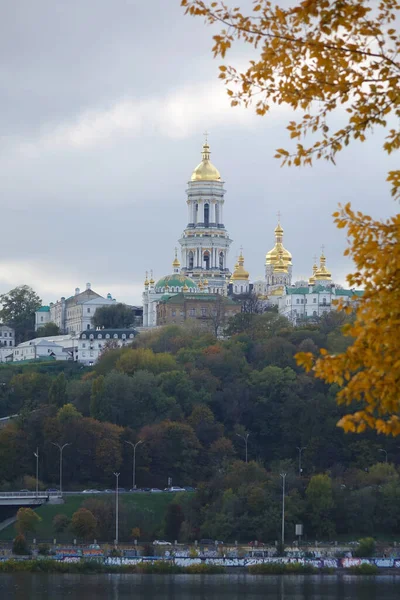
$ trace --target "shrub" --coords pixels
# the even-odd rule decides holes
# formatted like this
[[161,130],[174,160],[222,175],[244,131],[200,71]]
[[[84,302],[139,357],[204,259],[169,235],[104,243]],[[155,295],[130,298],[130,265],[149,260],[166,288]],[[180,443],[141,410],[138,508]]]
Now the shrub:
[[29,548],[27,544],[25,536],[19,533],[13,541],[12,552],[16,555],[26,555],[30,554]]
[[23,535],[30,532],[34,532],[38,523],[41,522],[42,519],[30,508],[21,507],[17,512],[16,525],[17,532]]
[[354,556],[362,558],[366,557],[374,556],[376,547],[375,540],[371,537],[367,537],[359,540],[359,544],[354,551]]
[[194,574],[223,574],[226,570],[224,566],[201,563],[202,564],[195,564],[185,567],[185,573]]
[[48,544],[43,543],[38,545],[38,554],[43,556],[47,556],[50,555],[50,548],[49,544]]
[[362,563],[361,565],[355,566],[350,567],[348,570],[351,574],[358,575],[376,575],[380,572],[377,566],[373,564],[367,563]]

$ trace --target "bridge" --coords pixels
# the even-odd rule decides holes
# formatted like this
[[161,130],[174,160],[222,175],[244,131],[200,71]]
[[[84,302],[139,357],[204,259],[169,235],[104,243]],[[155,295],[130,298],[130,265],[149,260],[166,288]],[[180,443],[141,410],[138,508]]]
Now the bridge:
[[54,492],[44,492],[28,491],[26,492],[0,492],[0,506],[29,506],[40,505],[50,501],[50,499],[57,498],[61,497],[58,491]]

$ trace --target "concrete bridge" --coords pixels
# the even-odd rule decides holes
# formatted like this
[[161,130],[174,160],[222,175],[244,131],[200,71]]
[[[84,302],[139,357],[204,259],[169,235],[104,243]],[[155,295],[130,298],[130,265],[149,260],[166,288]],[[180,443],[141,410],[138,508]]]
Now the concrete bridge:
[[59,492],[41,492],[30,491],[26,492],[0,492],[0,506],[29,506],[40,505],[50,501],[57,501],[60,497]]

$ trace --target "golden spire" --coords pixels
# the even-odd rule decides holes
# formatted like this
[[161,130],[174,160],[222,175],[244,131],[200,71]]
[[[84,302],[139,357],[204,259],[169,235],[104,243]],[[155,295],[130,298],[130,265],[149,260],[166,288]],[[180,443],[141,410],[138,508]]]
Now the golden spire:
[[210,162],[210,147],[208,143],[208,132],[205,132],[205,141],[202,148],[202,161],[194,170],[191,177],[191,181],[220,181],[221,177],[219,172],[214,165]]
[[148,287],[149,285],[148,275],[148,271],[146,271],[146,275],[144,283],[145,287]]
[[175,257],[173,262],[172,265],[174,269],[179,269],[181,265],[179,260],[177,256],[177,249],[175,246]]
[[266,265],[271,265],[275,266],[279,259],[279,254],[281,251],[283,261],[286,268],[291,265],[292,261],[292,256],[290,252],[284,248],[283,243],[283,235],[284,231],[281,225],[280,220],[280,212],[278,212],[278,223],[274,231],[275,235],[275,245],[266,255]]
[[240,280],[241,281],[250,279],[249,278],[249,272],[246,271],[244,267],[244,260],[242,248],[241,248],[239,257],[238,258],[236,265],[235,263],[234,271],[231,278],[231,282],[234,281]]
[[189,291],[189,287],[188,286],[186,282],[182,289],[184,293],[187,293]]
[[314,276],[316,282],[321,281],[327,281],[325,280],[331,281],[331,274],[326,267],[326,259],[324,255],[324,246],[322,246],[322,252],[320,258],[320,265],[319,269],[317,269]]
[[151,286],[155,284],[155,281],[153,277],[153,272],[151,269],[151,273],[150,284]]

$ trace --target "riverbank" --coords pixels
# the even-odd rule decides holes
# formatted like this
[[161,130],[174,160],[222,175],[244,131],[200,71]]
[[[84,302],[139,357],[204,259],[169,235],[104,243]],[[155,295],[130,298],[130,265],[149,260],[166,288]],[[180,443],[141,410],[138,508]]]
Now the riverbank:
[[383,568],[367,563],[353,567],[336,569],[331,567],[318,568],[310,564],[292,563],[287,564],[277,563],[259,564],[236,568],[204,563],[187,565],[180,565],[171,561],[125,562],[118,564],[109,561],[103,562],[95,560],[61,561],[50,559],[9,559],[0,562],[0,573],[48,573],[71,574],[133,574],[166,575],[183,574],[204,575],[223,574],[235,572],[247,573],[251,575],[332,575],[349,574],[363,576],[367,575],[396,574],[400,575],[400,570]]

